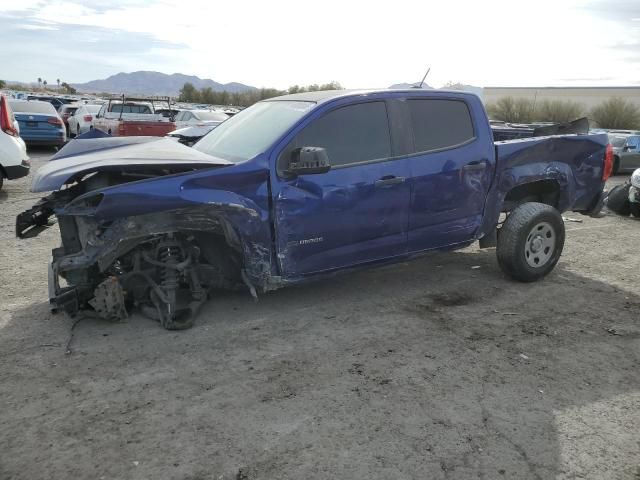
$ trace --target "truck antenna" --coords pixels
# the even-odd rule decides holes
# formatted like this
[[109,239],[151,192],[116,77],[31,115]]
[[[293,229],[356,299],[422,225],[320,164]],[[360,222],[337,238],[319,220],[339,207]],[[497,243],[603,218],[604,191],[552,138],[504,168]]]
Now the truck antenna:
[[423,84],[424,84],[425,80],[428,75],[430,71],[430,67],[429,67],[426,72],[424,76],[418,86],[415,86],[414,84],[414,88],[418,88],[421,89]]

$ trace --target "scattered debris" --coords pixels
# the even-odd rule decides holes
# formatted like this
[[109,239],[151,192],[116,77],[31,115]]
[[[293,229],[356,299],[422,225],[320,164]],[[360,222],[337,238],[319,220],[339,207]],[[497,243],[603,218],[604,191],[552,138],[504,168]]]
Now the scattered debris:
[[520,353],[522,354],[519,354],[520,357],[525,360],[529,360],[529,357],[527,355]]
[[617,336],[621,336],[623,335],[614,328],[606,328],[607,333],[608,333],[611,335]]
[[482,267],[479,265],[474,265],[476,266],[472,266],[471,269],[476,270],[474,269],[479,269]]
[[584,220],[575,218],[563,216],[563,221],[567,222],[582,223],[584,222],[582,221]]

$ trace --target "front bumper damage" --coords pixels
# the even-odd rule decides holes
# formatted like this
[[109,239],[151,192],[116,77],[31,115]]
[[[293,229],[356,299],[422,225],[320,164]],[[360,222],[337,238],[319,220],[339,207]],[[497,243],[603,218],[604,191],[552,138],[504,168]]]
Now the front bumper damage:
[[[63,246],[53,250],[48,272],[49,300],[52,310],[63,311],[72,316],[83,310],[90,310],[99,317],[113,321],[124,321],[134,308],[171,330],[189,328],[200,308],[214,290],[221,289],[235,289],[243,286],[240,253],[241,245],[231,229],[210,207],[193,208],[124,218],[108,222],[101,222],[89,215],[57,212]],[[46,223],[54,207],[44,198],[38,205],[17,219],[17,231]]]

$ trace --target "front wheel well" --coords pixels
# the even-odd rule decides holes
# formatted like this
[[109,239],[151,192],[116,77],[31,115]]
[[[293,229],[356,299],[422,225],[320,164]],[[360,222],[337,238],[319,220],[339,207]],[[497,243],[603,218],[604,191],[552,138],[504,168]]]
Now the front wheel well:
[[558,208],[560,200],[560,193],[561,191],[559,183],[555,180],[541,180],[516,186],[508,192],[504,199],[502,211],[511,211],[519,205],[528,202],[536,202],[552,206]]

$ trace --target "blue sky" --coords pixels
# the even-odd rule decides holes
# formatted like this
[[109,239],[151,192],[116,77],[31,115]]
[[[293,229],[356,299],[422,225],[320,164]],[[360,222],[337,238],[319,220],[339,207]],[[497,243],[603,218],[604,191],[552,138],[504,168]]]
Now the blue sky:
[[290,0],[220,2],[201,0],[110,0],[103,4],[74,0],[0,0],[0,79],[34,81],[40,76],[55,84],[56,78],[73,83],[103,78],[122,71],[151,70],[192,74],[222,82],[236,81],[252,85],[284,88],[290,85],[338,81],[348,88],[385,87],[391,84],[419,80],[427,66],[433,68],[427,82],[437,87],[449,81],[480,85],[640,85],[640,0],[539,0],[532,2],[497,0],[459,0],[454,3],[402,0],[392,2],[327,0],[313,3]]

